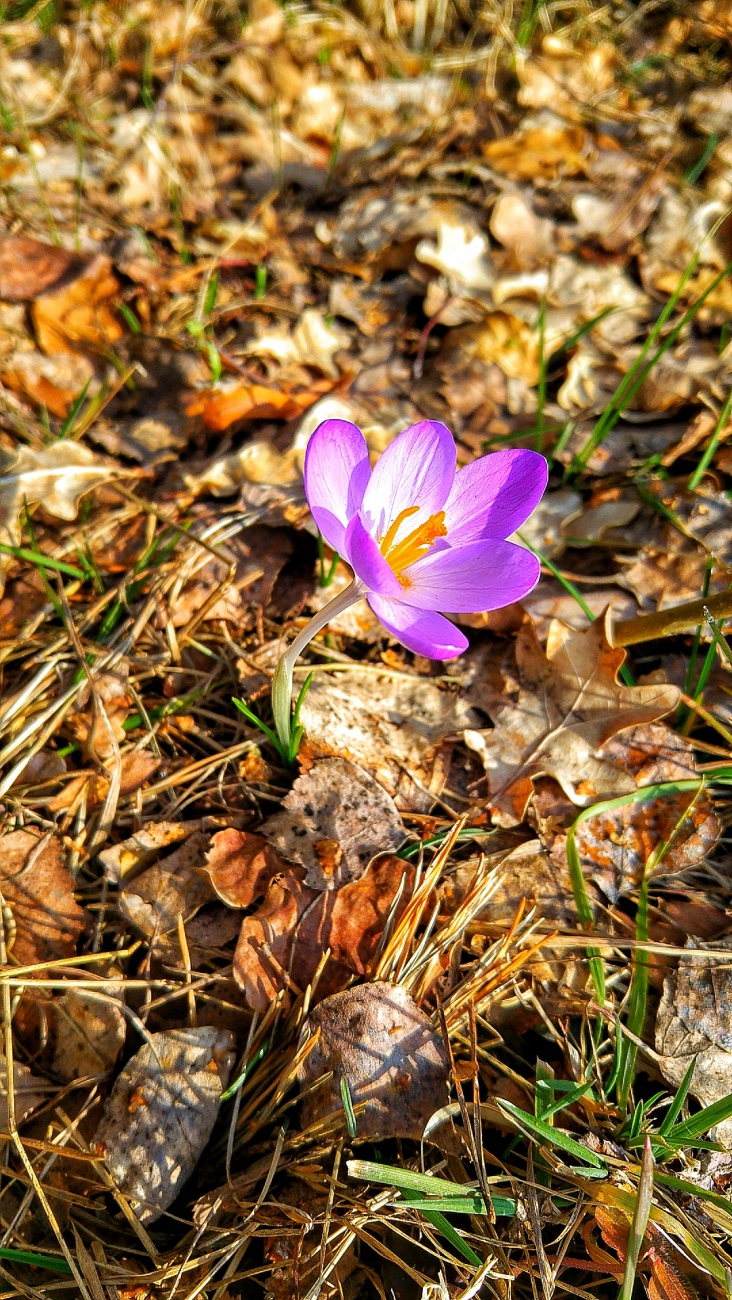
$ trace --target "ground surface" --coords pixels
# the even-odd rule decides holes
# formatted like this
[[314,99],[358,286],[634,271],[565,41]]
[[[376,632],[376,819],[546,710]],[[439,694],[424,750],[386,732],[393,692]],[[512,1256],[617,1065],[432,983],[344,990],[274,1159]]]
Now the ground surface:
[[[723,632],[732,582],[732,285],[732,5],[359,0],[350,6],[169,0],[73,4],[4,4],[0,29],[0,659],[1,941],[4,1050],[0,1104],[0,1297],[428,1299],[631,1295],[670,1300],[729,1294],[732,1157],[731,887],[727,788],[732,778],[732,660]],[[391,643],[364,603],[337,618],[311,645],[295,685],[312,669],[298,760],[289,766],[251,716],[270,724],[269,682],[284,643],[349,577],[315,535],[300,478],[307,437],[329,415],[361,425],[374,461],[408,423],[439,418],[454,431],[459,464],[504,447],[534,447],[550,461],[549,492],[521,534],[542,561],[542,582],[519,606],[458,619],[472,642],[461,660],[432,664]]]

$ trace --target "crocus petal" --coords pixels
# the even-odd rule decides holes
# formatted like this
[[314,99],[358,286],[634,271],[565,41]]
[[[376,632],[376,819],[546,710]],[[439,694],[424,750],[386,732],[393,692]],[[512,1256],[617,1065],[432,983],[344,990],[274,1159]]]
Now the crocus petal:
[[503,450],[485,456],[459,469],[445,507],[447,534],[450,545],[463,545],[481,538],[505,539],[523,524],[538,503],[546,487],[548,472],[547,462],[543,456],[533,450]]
[[405,521],[403,531],[408,533],[444,507],[454,480],[456,461],[456,450],[453,436],[443,423],[427,420],[414,425],[404,431],[383,452],[373,471],[362,501],[362,514],[369,530],[379,541],[383,538],[391,524],[404,510],[417,506],[420,510]]
[[402,575],[402,599],[420,609],[442,609],[451,612],[481,612],[499,608],[519,600],[535,586],[540,574],[540,565],[535,556],[523,548],[506,541],[486,539],[431,553],[405,570]]
[[437,613],[420,610],[372,593],[368,598],[371,608],[385,628],[403,645],[410,651],[430,659],[452,659],[463,653],[470,645],[464,634],[447,619]]
[[354,515],[345,532],[343,553],[353,569],[355,574],[368,590],[390,597],[399,598],[403,591],[393,571],[381,553],[377,543],[365,527],[359,515]]
[[340,553],[344,552],[344,534],[348,523],[360,507],[370,475],[370,466],[367,445],[361,432],[355,424],[341,419],[331,419],[323,422],[314,431],[307,444],[303,471],[305,493],[314,519],[321,533],[330,546]]

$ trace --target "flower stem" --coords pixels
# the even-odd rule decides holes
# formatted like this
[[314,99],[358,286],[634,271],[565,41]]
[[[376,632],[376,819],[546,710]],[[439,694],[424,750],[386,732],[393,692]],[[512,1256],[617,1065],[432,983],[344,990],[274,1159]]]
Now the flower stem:
[[292,642],[279,661],[273,680],[271,691],[272,711],[278,737],[285,750],[289,749],[291,738],[292,716],[292,687],[294,666],[298,657],[317,633],[337,616],[363,597],[366,589],[355,578],[348,586],[317,612]]

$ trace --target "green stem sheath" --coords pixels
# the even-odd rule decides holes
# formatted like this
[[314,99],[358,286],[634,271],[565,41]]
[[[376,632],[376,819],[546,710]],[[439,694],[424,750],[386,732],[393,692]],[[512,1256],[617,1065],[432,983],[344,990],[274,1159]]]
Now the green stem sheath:
[[318,632],[337,616],[366,595],[366,590],[356,578],[348,586],[317,612],[292,642],[279,661],[272,683],[271,695],[272,709],[277,735],[282,745],[289,748],[291,728],[293,670],[298,657]]

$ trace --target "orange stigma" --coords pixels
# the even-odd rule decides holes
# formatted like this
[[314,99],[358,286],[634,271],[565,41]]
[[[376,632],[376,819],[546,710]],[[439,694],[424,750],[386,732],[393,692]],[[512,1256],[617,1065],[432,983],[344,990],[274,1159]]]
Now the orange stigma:
[[402,571],[428,554],[434,539],[447,536],[447,530],[444,523],[445,512],[441,511],[433,515],[410,533],[402,540],[395,544],[395,538],[403,521],[418,512],[419,506],[413,506],[402,511],[392,523],[381,542],[380,547],[381,552],[403,586],[408,586],[410,581],[402,576]]

